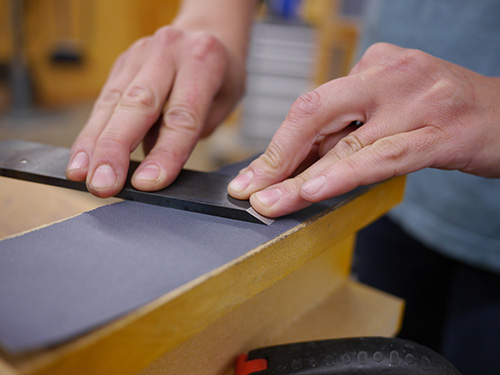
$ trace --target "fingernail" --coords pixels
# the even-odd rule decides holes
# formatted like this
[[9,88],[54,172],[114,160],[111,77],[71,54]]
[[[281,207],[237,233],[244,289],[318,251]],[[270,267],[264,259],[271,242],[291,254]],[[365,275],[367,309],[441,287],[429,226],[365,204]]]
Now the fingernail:
[[229,189],[230,189],[236,192],[241,192],[245,190],[249,185],[253,178],[253,171],[249,170],[249,171],[243,173],[239,175],[234,179],[233,179],[229,185]]
[[325,184],[326,180],[326,176],[318,176],[306,182],[302,185],[302,190],[308,194],[309,195],[314,195],[320,191]]
[[160,175],[160,168],[155,164],[148,164],[140,169],[138,173],[134,176],[134,180],[135,179],[150,181],[157,181]]
[[86,152],[81,151],[76,154],[72,159],[67,169],[68,170],[75,170],[84,169],[88,167],[89,163],[89,158]]
[[95,171],[92,178],[91,183],[92,187],[96,189],[102,189],[114,186],[116,183],[116,176],[115,172],[111,166],[107,164],[101,164]]
[[266,206],[271,206],[277,202],[281,197],[282,194],[280,189],[279,189],[273,188],[275,189],[269,189],[260,191],[255,194],[257,199],[259,200],[259,202]]

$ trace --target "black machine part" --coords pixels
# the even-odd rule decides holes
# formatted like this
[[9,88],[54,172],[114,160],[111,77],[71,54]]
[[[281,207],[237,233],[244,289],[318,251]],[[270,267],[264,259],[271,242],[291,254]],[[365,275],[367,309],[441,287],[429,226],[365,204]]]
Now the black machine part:
[[[239,220],[269,225],[274,221],[259,214],[252,208],[248,200],[237,200],[229,196],[226,189],[233,177],[220,174],[186,170],[182,170],[176,180],[168,187],[159,191],[147,192],[134,189],[129,180],[140,163],[131,161],[125,187],[115,196],[123,199],[201,213]],[[0,142],[0,176],[8,177],[84,191],[87,190],[85,182],[77,182],[66,179],[65,171],[70,155],[70,149],[36,143],[18,140],[5,140]]]
[[457,369],[439,354],[428,348],[410,341],[395,338],[368,337],[364,338],[348,338],[281,345],[252,350],[248,355],[247,362],[262,358],[267,360],[267,369],[247,374],[266,375],[361,375],[460,375]]

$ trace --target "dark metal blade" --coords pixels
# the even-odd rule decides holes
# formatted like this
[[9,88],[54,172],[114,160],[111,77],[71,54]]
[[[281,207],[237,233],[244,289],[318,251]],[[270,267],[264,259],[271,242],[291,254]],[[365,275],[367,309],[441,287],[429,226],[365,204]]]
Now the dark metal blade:
[[[151,192],[140,191],[133,188],[130,183],[130,177],[139,164],[138,162],[132,162],[124,189],[115,196],[121,198],[151,204],[246,221],[258,223],[271,224],[273,220],[260,215],[252,209],[249,202],[234,199],[227,194],[227,186],[232,177],[215,173],[211,173],[183,170],[173,184],[162,190]],[[70,149],[50,146],[38,143],[16,140],[0,141],[0,176],[4,176],[84,191],[87,190],[85,182],[77,182],[66,179],[65,172],[70,153]]]

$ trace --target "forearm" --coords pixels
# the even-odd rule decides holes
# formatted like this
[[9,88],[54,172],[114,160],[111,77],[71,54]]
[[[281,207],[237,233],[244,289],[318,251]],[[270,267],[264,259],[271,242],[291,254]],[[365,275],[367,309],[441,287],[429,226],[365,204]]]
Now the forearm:
[[180,11],[174,22],[175,25],[187,30],[198,31],[207,31],[213,33],[234,53],[240,58],[245,59],[251,24],[256,4],[256,0],[183,0]]

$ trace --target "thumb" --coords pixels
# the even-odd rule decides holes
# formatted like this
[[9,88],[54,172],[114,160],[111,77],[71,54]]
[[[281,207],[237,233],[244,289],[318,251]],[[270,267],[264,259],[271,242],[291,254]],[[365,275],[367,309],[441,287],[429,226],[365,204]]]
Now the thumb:
[[240,199],[248,199],[251,194],[264,188],[281,181],[292,175],[309,153],[315,142],[317,130],[313,127],[303,126],[305,122],[314,124],[323,122],[320,115],[321,111],[317,111],[321,104],[320,96],[315,90],[300,97],[295,101],[283,123],[273,137],[266,151],[239,174],[228,186],[228,191],[231,196]]

